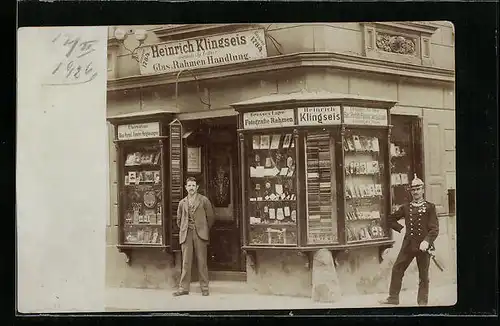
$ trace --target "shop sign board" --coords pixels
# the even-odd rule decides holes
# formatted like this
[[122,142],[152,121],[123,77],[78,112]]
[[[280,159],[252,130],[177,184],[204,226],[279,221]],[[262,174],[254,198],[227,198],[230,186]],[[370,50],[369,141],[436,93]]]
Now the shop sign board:
[[190,173],[201,173],[201,147],[187,147],[187,172]]
[[149,123],[132,124],[122,125],[118,125],[118,140],[124,140],[139,139],[156,137],[160,136],[160,122],[151,122]]
[[295,125],[295,118],[293,109],[284,109],[280,110],[264,111],[243,113],[243,129],[277,128]]
[[297,109],[298,125],[306,125],[311,126],[316,125],[335,125],[341,123],[341,113],[340,106],[324,106],[322,107],[305,107]]
[[387,110],[383,109],[357,107],[346,106],[344,109],[344,124],[362,125],[383,126],[387,126],[388,122]]
[[192,69],[229,64],[267,57],[267,51],[264,32],[264,29],[255,29],[225,34],[205,36],[158,44],[148,45],[141,48],[142,53],[140,59],[140,71],[142,75],[166,73],[178,71],[185,69]]

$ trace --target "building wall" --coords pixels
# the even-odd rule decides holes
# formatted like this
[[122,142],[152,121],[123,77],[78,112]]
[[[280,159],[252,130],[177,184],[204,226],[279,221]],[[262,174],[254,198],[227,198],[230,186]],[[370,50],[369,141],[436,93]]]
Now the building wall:
[[[360,56],[364,56],[364,35],[362,23],[294,23],[268,24],[252,24],[252,26],[261,27],[267,30],[268,35],[275,39],[279,45],[274,45],[270,38],[265,39],[269,57],[284,54],[291,54],[299,52],[330,52]],[[454,57],[454,29],[451,22],[438,22],[431,23],[438,28],[431,36],[430,49],[432,66],[442,68],[454,70],[455,66]],[[113,45],[108,48],[110,65],[114,68],[108,71],[108,78],[118,78],[136,75],[140,74],[138,66],[124,47]],[[159,25],[151,26],[134,26],[134,28],[142,28],[148,31],[148,37],[144,44],[149,45],[162,42],[153,31],[158,29]],[[132,37],[125,41],[129,48],[133,48],[139,44]],[[113,39],[114,27],[110,27],[109,36]],[[127,30],[128,26],[117,26]]]
[[[423,121],[423,128],[426,192],[427,199],[436,203],[440,217],[440,234],[436,242],[438,257],[449,267],[444,274],[431,265],[431,283],[438,284],[453,281],[456,275],[455,216],[448,216],[447,189],[455,187],[455,86],[429,82],[425,83],[395,76],[310,67],[295,69],[291,71],[253,74],[248,76],[203,81],[202,94],[197,94],[194,83],[179,84],[179,99],[175,102],[175,86],[170,84],[148,89],[110,93],[108,97],[108,116],[132,112],[170,108],[179,112],[199,112],[207,109],[200,103],[198,95],[209,101],[213,110],[228,108],[231,103],[275,93],[287,93],[305,90],[315,91],[320,90],[390,99],[398,102],[392,113],[419,116]],[[168,288],[174,286],[178,277],[178,270],[174,266],[174,257],[166,253],[137,253],[133,258],[131,267],[126,264],[124,255],[119,253],[116,248],[118,230],[116,162],[114,146],[110,136],[110,193],[112,205],[107,230],[107,284],[111,286],[146,287]],[[281,24],[265,25],[269,32],[281,45],[280,51],[286,54],[298,52],[327,51],[363,56],[363,26],[357,23],[336,24]],[[248,283],[261,293],[306,296],[311,296],[311,273],[305,265],[306,258],[295,253],[269,251],[257,253],[257,267],[247,266]],[[376,249],[365,249],[353,250],[337,259],[337,266],[343,294],[386,292],[391,268],[401,244],[401,235],[394,233],[395,246],[384,254],[384,260],[380,265]],[[454,68],[454,41],[453,26],[446,22],[435,22],[439,28],[431,37],[432,66],[450,69]],[[110,47],[111,58],[116,55],[115,65],[109,72],[111,78],[140,74],[137,65],[117,47]],[[415,287],[418,280],[416,266],[414,261],[406,274],[403,287]],[[268,56],[279,55],[268,39]],[[148,42],[157,43],[158,39],[148,38]]]

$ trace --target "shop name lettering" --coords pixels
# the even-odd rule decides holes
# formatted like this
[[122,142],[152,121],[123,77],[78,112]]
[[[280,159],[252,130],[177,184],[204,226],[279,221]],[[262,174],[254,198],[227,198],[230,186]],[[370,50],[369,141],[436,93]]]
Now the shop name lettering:
[[[219,64],[248,60],[249,58],[248,54],[240,54],[236,55],[232,54],[226,54],[225,56],[219,57],[209,56],[205,59],[185,60],[180,61],[174,59],[171,65],[157,63],[152,66],[155,72],[170,70],[171,69],[180,69],[196,67],[208,65]],[[147,65],[147,63],[143,65],[144,69]]]
[[95,50],[94,46],[98,43],[98,40],[85,40],[80,37],[65,33],[59,33],[52,41],[53,44],[60,47],[64,50],[64,56],[61,60],[57,62],[52,71],[52,76],[57,77],[58,82],[51,85],[57,85],[78,84],[87,83],[93,80],[98,74],[94,69],[91,52],[92,54]]
[[340,112],[332,112],[331,108],[317,108],[313,109],[309,109],[299,114],[299,122],[316,122],[321,124],[323,123],[327,123],[341,120]]
[[282,117],[284,118],[278,117],[267,117],[269,118],[251,119],[245,119],[245,125],[250,126],[257,126],[261,125],[278,124],[289,123],[293,123],[294,121],[293,117]]
[[368,112],[352,111],[351,112],[347,112],[345,113],[346,117],[347,118],[355,120],[376,121],[378,121],[385,122],[387,118],[383,113],[384,112],[376,112],[372,113]]
[[[250,58],[248,53],[240,54],[227,53],[221,56],[217,56],[209,55],[204,58],[200,58],[205,51],[210,51],[240,46],[249,44],[246,35],[237,35],[231,37],[209,38],[204,38],[193,40],[188,40],[176,45],[167,44],[150,46],[150,51],[145,51],[142,60],[142,68],[147,68],[150,60],[165,57],[183,55],[193,55],[193,59],[174,60],[170,63],[155,63],[151,66],[155,72],[167,71],[173,69],[193,68],[203,66],[235,62],[246,61]],[[260,54],[263,50],[263,42],[258,34],[250,36],[250,42],[255,46]]]
[[206,38],[198,39],[193,41],[189,40],[185,41],[186,43],[182,45],[169,46],[168,44],[163,46],[159,45],[155,45],[151,46],[152,57],[155,58],[196,52],[217,49],[241,45],[246,45],[247,41],[246,36],[236,36],[234,37],[224,37],[217,39],[210,39]]
[[146,130],[144,129],[149,127],[146,125],[130,125],[132,126],[127,126],[129,130],[121,132],[118,132],[118,135],[119,139],[134,138],[156,137],[159,136],[159,131],[154,131]]

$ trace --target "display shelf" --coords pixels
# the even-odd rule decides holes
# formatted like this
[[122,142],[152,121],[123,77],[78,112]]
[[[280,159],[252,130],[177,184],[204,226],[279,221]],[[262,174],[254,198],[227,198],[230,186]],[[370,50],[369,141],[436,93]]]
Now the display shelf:
[[169,183],[166,177],[170,162],[164,158],[170,150],[167,131],[168,122],[172,120],[172,114],[168,112],[154,113],[144,112],[137,115],[125,114],[106,118],[113,125],[114,135],[113,141],[116,149],[117,187],[117,240],[116,247],[127,255],[127,262],[130,263],[133,250],[168,249],[170,245],[168,234],[170,230],[166,222],[165,215],[169,208],[169,194],[164,191],[169,188]]
[[307,244],[332,243],[338,242],[337,225],[337,207],[334,198],[334,188],[336,183],[335,172],[335,160],[332,149],[333,144],[333,140],[328,132],[308,132],[305,138],[305,160],[307,163],[306,173],[307,209]]
[[282,226],[296,226],[296,223],[290,222],[288,223],[251,223],[248,225],[253,226],[271,226],[275,227]]
[[145,246],[158,247],[166,247],[167,243],[166,229],[163,212],[166,206],[164,199],[164,179],[163,175],[164,167],[162,158],[163,145],[154,141],[141,140],[139,143],[131,141],[121,144],[121,184],[121,196],[119,205],[121,214],[120,221],[120,245],[127,245],[129,249],[134,247],[141,248]]
[[384,138],[368,130],[351,129],[346,132],[343,140],[345,175],[345,236],[348,244],[375,241],[386,238],[384,227],[384,217],[387,201],[385,192],[386,188],[384,150]]
[[294,146],[294,140],[291,133],[261,133],[248,135],[247,167],[243,167],[248,171],[248,194],[245,199],[248,212],[248,238],[250,244],[263,244],[284,245],[297,244],[297,226],[296,222],[297,216],[296,173],[296,150]]

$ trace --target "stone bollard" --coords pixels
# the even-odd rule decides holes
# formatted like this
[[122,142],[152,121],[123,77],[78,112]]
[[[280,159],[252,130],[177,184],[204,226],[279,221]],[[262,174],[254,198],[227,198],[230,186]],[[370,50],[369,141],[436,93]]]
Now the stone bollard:
[[318,302],[335,302],[339,300],[342,294],[333,258],[330,251],[326,249],[321,249],[314,253],[312,272],[312,300]]

